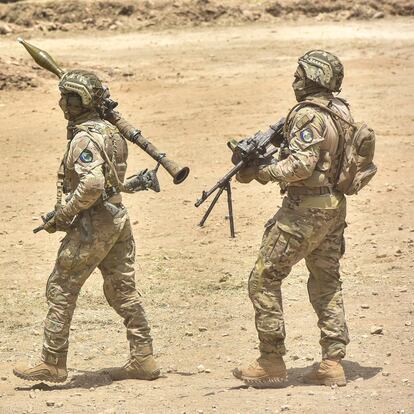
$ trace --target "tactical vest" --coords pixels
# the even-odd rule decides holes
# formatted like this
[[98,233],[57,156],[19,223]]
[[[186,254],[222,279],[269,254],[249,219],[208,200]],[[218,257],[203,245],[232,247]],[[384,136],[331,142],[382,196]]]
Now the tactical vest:
[[[116,127],[106,121],[102,121],[99,123],[94,122],[91,129],[87,124],[89,132],[95,133],[95,131],[103,137],[104,137],[104,146],[103,148],[115,168],[119,181],[124,182],[127,167],[128,149],[125,138],[121,135]],[[106,187],[116,186],[118,184],[108,163],[105,163],[104,170],[106,181]]]
[[[335,186],[337,174],[340,162],[341,149],[339,148],[340,142],[340,133],[330,114],[313,105],[315,116],[319,117],[324,128],[322,132],[324,140],[320,144],[320,155],[312,175],[306,179],[289,184],[289,186],[300,187],[317,188],[321,187],[333,189]],[[291,109],[287,117],[287,124],[286,136],[289,136],[293,123],[294,117],[298,111],[302,108],[310,106],[308,102],[314,102],[328,107],[337,112],[345,119],[353,122],[349,107],[346,101],[339,98],[325,99],[312,97],[306,102],[301,102]]]
[[[88,135],[92,143],[97,147],[105,162],[103,166],[103,170],[105,178],[105,191],[104,198],[110,198],[112,202],[117,203],[122,201],[119,184],[124,182],[127,167],[128,149],[126,141],[119,132],[117,128],[108,122],[101,120],[94,120],[84,122],[74,128],[73,133],[73,138],[78,132],[83,131]],[[62,192],[66,193],[73,192],[79,183],[79,178],[75,171],[65,168],[70,145],[69,141],[67,150],[63,159],[58,173],[57,192],[57,204],[62,205]]]

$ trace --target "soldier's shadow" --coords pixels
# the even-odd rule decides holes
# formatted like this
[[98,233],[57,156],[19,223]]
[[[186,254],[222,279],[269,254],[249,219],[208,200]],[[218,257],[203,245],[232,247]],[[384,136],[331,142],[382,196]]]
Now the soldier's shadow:
[[[350,361],[343,360],[342,364],[344,368],[347,380],[348,383],[356,380],[360,378],[367,380],[375,376],[382,371],[382,367],[369,367],[361,366],[359,363]],[[307,384],[303,383],[302,378],[307,372],[309,372],[314,364],[306,367],[292,368],[288,369],[288,380],[283,387],[290,386],[312,386]],[[240,385],[235,387],[229,388],[236,390],[242,388],[247,388],[247,385]]]
[[[105,368],[97,371],[86,371],[78,370],[70,378],[68,382],[62,384],[48,385],[43,382],[37,383],[31,386],[23,387],[17,387],[16,391],[29,391],[39,389],[43,391],[65,390],[74,389],[88,389],[111,385],[113,381],[108,373],[109,368]],[[342,361],[348,382],[351,382],[361,378],[365,380],[370,379],[382,371],[382,367],[365,367],[356,362],[348,361]],[[288,369],[289,379],[287,385],[300,386],[298,385],[306,386],[302,382],[303,375],[310,370],[312,366]],[[245,384],[239,386],[229,388],[231,389],[246,388]]]
[[[348,383],[357,380],[358,378],[362,378],[365,380],[369,379],[375,376],[382,371],[382,367],[369,367],[361,366],[359,363],[351,361],[343,360],[342,363]],[[303,368],[294,368],[288,369],[289,385],[307,385],[302,382],[302,377],[311,369],[314,364]]]
[[[96,371],[74,370],[74,374],[70,376],[68,381],[64,383],[51,385],[41,382],[35,384],[31,386],[19,387],[14,388],[17,391],[30,391],[38,389],[44,391],[66,390],[75,389],[88,389],[111,385],[114,381],[110,378],[109,372],[116,367],[108,367]],[[191,372],[176,371],[175,374],[183,376],[189,376],[196,375],[195,373]],[[159,378],[168,378],[162,372]],[[147,381],[142,382],[147,384]],[[70,368],[68,372],[71,372]]]
[[90,371],[76,370],[74,374],[70,376],[69,381],[61,384],[55,384],[51,385],[41,382],[35,384],[31,386],[23,387],[17,387],[16,390],[19,391],[29,391],[38,389],[44,391],[64,390],[75,389],[87,389],[96,388],[109,385],[113,382],[109,374],[107,368],[96,371]]

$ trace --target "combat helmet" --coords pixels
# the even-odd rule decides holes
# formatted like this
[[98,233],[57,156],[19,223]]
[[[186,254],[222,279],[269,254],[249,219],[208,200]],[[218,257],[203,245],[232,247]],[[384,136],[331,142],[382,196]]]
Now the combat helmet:
[[311,50],[298,59],[298,63],[303,69],[307,78],[312,81],[334,92],[339,92],[344,75],[344,68],[338,57],[324,50]]
[[74,93],[80,96],[83,106],[90,109],[98,107],[101,103],[105,94],[105,89],[95,73],[83,70],[72,70],[63,74],[59,82],[59,88],[62,93]]

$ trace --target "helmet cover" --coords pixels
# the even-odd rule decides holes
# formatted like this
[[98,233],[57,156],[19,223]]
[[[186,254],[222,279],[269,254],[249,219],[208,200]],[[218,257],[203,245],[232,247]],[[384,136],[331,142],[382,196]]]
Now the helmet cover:
[[304,70],[306,78],[333,92],[339,92],[344,75],[344,68],[340,60],[335,55],[323,50],[311,50],[298,59],[298,63]]
[[74,93],[80,96],[83,106],[87,108],[91,108],[99,106],[102,101],[103,96],[105,92],[101,82],[97,76],[97,75],[92,72],[81,70],[73,70],[65,73],[60,80],[59,87],[62,93]]

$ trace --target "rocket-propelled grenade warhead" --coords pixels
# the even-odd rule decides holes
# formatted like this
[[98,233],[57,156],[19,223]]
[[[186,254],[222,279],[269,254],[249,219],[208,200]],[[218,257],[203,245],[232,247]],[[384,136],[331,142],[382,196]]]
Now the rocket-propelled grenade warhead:
[[18,42],[22,44],[38,65],[49,71],[53,73],[58,77],[61,78],[65,72],[58,65],[54,60],[48,53],[25,41],[23,38],[19,37]]

